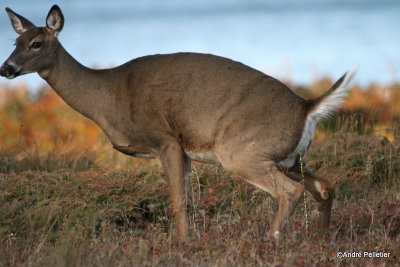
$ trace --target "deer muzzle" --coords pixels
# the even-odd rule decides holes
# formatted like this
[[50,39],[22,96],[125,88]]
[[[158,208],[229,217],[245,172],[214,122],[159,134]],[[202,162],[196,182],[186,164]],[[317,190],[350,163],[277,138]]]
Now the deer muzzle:
[[11,79],[17,76],[18,76],[18,71],[11,65],[6,62],[4,62],[2,66],[0,68],[0,75],[9,79]]

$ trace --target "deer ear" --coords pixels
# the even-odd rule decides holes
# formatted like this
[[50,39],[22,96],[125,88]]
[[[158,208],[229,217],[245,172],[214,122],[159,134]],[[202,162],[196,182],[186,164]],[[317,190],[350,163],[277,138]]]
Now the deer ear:
[[15,31],[19,34],[21,34],[29,29],[36,27],[34,24],[25,18],[19,15],[7,7],[6,10],[7,13],[11,21],[12,26]]
[[61,32],[62,29],[64,25],[64,17],[62,13],[60,8],[56,5],[53,5],[48,14],[46,20],[46,27],[47,31],[55,36],[57,36],[59,32]]

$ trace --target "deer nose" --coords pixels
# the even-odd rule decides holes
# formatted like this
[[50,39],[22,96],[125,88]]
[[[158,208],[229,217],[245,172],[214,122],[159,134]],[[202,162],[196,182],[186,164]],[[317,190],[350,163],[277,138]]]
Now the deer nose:
[[15,70],[13,66],[10,65],[6,62],[4,62],[2,66],[0,68],[0,75],[7,78],[11,77],[15,74]]

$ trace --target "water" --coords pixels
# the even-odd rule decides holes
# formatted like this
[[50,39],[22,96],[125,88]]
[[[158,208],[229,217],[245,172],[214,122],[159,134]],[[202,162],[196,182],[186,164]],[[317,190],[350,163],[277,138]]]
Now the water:
[[[138,0],[134,1],[124,0],[101,1],[97,0],[59,0],[57,4],[61,7],[66,19],[65,26],[59,37],[65,48],[84,65],[100,67],[106,67],[121,64],[135,57],[151,54],[188,51],[217,54],[239,61],[281,79],[289,79],[297,83],[306,84],[321,76],[329,76],[337,78],[351,67],[357,66],[359,70],[355,82],[365,85],[371,82],[389,83],[400,79],[400,0],[307,0],[303,1],[289,0],[219,0],[190,1],[178,0]],[[54,1],[40,0],[22,0],[14,1],[0,1],[1,10],[8,6],[38,25],[43,26],[47,13]],[[13,50],[13,44],[16,34],[12,29],[6,11],[0,11],[0,62],[4,61]],[[43,82],[37,74],[30,74],[15,79],[12,84],[24,82],[31,88],[36,88]],[[2,83],[11,83],[2,79]]]

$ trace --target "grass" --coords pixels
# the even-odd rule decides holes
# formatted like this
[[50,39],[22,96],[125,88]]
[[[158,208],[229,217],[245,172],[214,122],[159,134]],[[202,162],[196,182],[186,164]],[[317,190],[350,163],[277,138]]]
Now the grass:
[[[305,230],[301,204],[295,211],[286,227],[282,242],[278,244],[266,238],[266,233],[273,218],[277,203],[268,195],[218,167],[194,164],[190,178],[191,198],[189,206],[191,241],[180,245],[175,232],[175,223],[168,200],[168,190],[163,173],[156,161],[136,161],[112,151],[107,141],[94,125],[72,112],[52,94],[46,93],[32,101],[21,93],[12,90],[7,101],[0,108],[0,187],[0,266],[237,266],[400,266],[400,148],[396,110],[391,109],[391,120],[385,121],[387,112],[383,106],[370,106],[370,114],[382,114],[371,116],[363,110],[362,116],[343,115],[324,124],[306,156],[307,166],[336,184],[336,193],[329,235],[324,239],[319,239],[312,230],[316,212],[310,211],[311,225]],[[365,252],[390,252],[389,258],[337,258],[337,252]],[[307,195],[307,203],[313,211],[317,203]],[[377,134],[375,127],[383,124],[386,130]]]
[[[142,266],[165,265],[175,266],[200,265],[229,266],[233,265],[328,266],[345,266],[392,265],[400,263],[400,231],[399,150],[399,143],[384,143],[374,137],[367,138],[349,134],[333,135],[332,140],[315,143],[308,154],[308,165],[321,175],[329,177],[336,185],[336,195],[329,237],[323,240],[317,239],[312,229],[305,230],[303,215],[299,206],[288,223],[283,241],[278,246],[267,239],[266,234],[276,206],[274,201],[265,193],[216,167],[196,165],[191,174],[192,196],[190,218],[192,241],[184,245],[179,245],[175,232],[175,224],[168,201],[167,186],[162,173],[158,167],[117,170],[97,167],[83,171],[59,169],[52,172],[38,171],[26,171],[16,174],[0,174],[0,266]],[[336,252],[353,252],[363,251],[391,252],[390,259],[369,258],[337,259]],[[315,202],[308,196],[308,204],[315,208]]]

